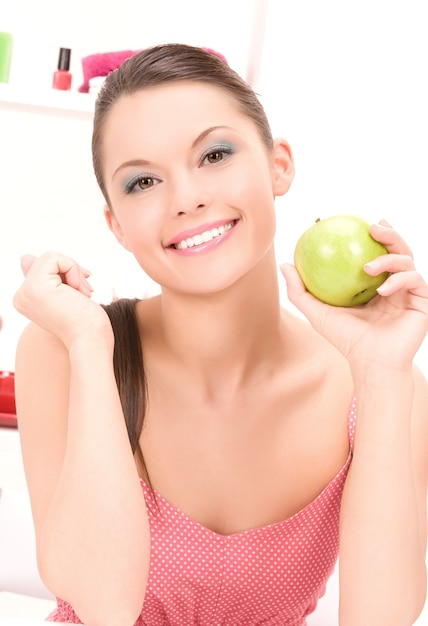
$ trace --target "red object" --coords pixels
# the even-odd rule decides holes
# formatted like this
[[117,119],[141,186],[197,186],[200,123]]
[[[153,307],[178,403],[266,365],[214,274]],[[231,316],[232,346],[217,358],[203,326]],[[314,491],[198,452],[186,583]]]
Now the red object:
[[66,91],[71,89],[72,76],[70,72],[63,70],[57,70],[53,76],[53,81],[52,88],[59,90],[64,90]]
[[18,424],[17,423],[17,414],[0,413],[0,427],[2,427],[17,428]]
[[53,76],[53,82],[52,86],[54,89],[67,91],[71,89],[72,76],[69,70],[70,68],[71,50],[70,48],[60,48],[57,69]]
[[15,400],[14,373],[7,371],[0,371],[0,426],[16,427],[17,425],[16,407]]

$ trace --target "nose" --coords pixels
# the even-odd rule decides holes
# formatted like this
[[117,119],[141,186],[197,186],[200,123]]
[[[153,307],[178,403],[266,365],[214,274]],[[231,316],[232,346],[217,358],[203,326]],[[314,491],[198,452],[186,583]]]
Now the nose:
[[200,212],[209,207],[212,201],[213,194],[206,184],[206,181],[201,180],[202,176],[192,175],[187,173],[177,177],[172,184],[170,204],[172,213],[178,217],[193,213]]

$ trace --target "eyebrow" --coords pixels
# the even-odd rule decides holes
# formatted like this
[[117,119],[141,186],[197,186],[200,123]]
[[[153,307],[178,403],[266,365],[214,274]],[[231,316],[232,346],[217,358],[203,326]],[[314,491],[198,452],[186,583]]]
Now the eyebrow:
[[208,128],[200,133],[192,143],[192,149],[208,135],[212,132],[219,129],[226,129],[231,130],[231,128],[227,126],[223,125],[216,125],[218,126],[213,126]]
[[[134,159],[123,162],[119,165],[115,170],[112,176],[112,181],[119,171],[127,167],[133,167],[138,166],[138,167],[150,165],[150,161],[143,159]],[[205,137],[216,130],[221,129],[227,129],[231,130],[231,128],[227,126],[223,125],[216,125],[218,126],[213,126],[206,129],[199,134],[192,143],[191,146],[192,149],[196,147]]]

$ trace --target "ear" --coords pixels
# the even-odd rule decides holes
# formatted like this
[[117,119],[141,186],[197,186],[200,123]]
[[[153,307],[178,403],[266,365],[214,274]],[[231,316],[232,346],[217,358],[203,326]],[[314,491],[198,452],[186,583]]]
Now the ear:
[[285,194],[289,189],[294,178],[294,174],[295,170],[294,165],[294,161],[290,146],[284,139],[280,138],[274,140],[273,151],[273,186],[274,196],[280,196]]
[[126,249],[129,250],[128,243],[124,234],[122,228],[113,212],[107,204],[104,208],[104,214],[107,224],[109,228],[116,238],[119,243]]

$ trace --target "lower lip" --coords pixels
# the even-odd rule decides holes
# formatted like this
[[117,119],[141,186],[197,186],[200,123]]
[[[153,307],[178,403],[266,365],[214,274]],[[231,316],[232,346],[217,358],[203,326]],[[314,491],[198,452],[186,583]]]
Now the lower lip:
[[234,230],[236,226],[237,222],[235,222],[233,226],[223,234],[216,237],[207,242],[194,246],[182,249],[178,249],[173,247],[167,249],[181,256],[193,256],[201,254],[209,253],[223,243],[230,237]]

